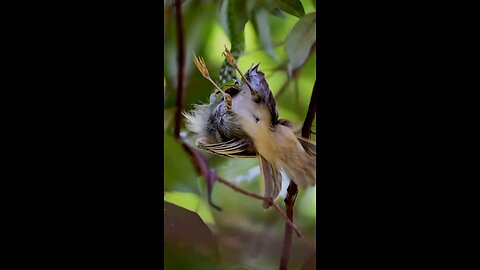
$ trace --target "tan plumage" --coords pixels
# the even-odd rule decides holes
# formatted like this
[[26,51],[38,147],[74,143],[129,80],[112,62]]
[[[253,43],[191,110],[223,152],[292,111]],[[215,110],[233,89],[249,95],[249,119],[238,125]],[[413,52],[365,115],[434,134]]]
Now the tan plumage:
[[[232,92],[222,93],[223,97],[227,95],[232,98],[231,107],[226,105],[224,98],[217,99],[212,95],[210,99],[210,104],[196,105],[194,109],[189,113],[184,114],[186,120],[187,128],[198,135],[196,142],[197,146],[209,152],[228,157],[257,157],[264,182],[264,196],[275,199],[281,190],[282,178],[280,170],[284,171],[293,182],[302,187],[316,185],[316,146],[313,141],[297,136],[289,125],[287,120],[279,120],[274,98],[263,73],[259,71],[257,66],[251,68],[242,76],[243,82],[241,89]],[[211,80],[202,59],[198,58],[194,60],[199,69],[206,78]],[[235,68],[239,70],[227,49],[227,60],[233,62]],[[264,203],[264,208],[268,208],[272,205]]]

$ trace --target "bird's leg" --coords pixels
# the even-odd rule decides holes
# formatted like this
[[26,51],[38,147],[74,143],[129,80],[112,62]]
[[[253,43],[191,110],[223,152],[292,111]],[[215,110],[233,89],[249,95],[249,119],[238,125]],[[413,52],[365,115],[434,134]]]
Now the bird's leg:
[[225,105],[226,103],[226,108],[227,112],[231,112],[232,110],[232,98],[229,94],[225,93],[224,95]]

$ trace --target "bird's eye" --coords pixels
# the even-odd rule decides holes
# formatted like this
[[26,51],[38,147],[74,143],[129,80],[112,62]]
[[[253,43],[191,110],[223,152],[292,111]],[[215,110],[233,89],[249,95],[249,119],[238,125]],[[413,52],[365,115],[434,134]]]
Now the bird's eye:
[[234,79],[234,85],[238,86],[239,84],[238,80]]

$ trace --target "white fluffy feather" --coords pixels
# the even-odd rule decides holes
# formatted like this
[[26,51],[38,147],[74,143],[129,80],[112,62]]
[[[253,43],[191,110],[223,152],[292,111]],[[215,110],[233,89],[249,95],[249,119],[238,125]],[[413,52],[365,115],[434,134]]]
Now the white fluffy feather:
[[195,105],[195,108],[188,113],[183,113],[183,115],[186,119],[186,127],[191,131],[198,134],[203,135],[206,124],[210,115],[210,106],[208,105]]

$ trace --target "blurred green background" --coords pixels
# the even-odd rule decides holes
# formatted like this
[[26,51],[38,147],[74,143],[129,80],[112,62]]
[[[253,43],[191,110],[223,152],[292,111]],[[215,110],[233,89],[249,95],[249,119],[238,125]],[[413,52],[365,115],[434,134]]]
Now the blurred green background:
[[[164,1],[164,143],[165,147],[164,158],[165,218],[165,269],[278,269],[280,259],[285,222],[274,209],[264,211],[261,202],[240,194],[217,182],[213,189],[212,200],[224,210],[220,212],[208,205],[205,179],[196,173],[193,162],[180,143],[174,139],[173,134],[177,92],[178,64],[175,1]],[[194,66],[192,52],[204,58],[212,79],[216,81],[224,59],[222,55],[225,43],[229,49],[233,41],[243,43],[243,51],[238,60],[239,67],[244,72],[254,63],[260,63],[259,69],[265,72],[270,87],[275,96],[280,118],[291,120],[296,128],[301,128],[307,110],[316,76],[316,14],[315,0],[283,0],[211,1],[184,0],[182,4],[185,46],[185,110],[190,110],[193,104],[206,103],[213,88]],[[249,191],[262,194],[262,181],[256,159],[230,159],[205,153],[210,167],[216,169],[220,176]],[[315,245],[316,203],[316,188],[300,189],[295,206],[295,222],[312,245]],[[314,251],[294,235],[290,258],[289,269],[306,269],[306,262]],[[194,145],[195,137],[182,126],[182,139]],[[276,201],[282,206],[288,182],[284,182],[282,194]],[[194,218],[184,227],[188,214],[199,215]],[[205,229],[201,239],[196,238],[200,233],[200,226]],[[311,130],[316,131],[316,119]],[[237,30],[229,30],[234,23]],[[314,133],[310,139],[317,140]]]

